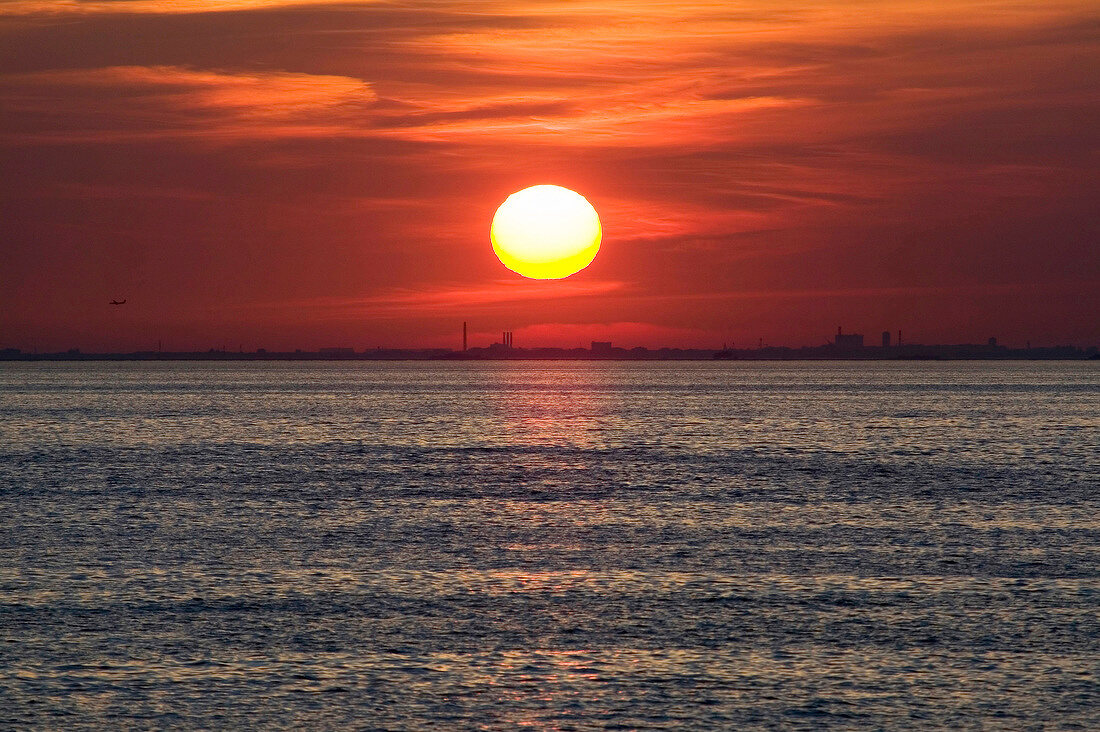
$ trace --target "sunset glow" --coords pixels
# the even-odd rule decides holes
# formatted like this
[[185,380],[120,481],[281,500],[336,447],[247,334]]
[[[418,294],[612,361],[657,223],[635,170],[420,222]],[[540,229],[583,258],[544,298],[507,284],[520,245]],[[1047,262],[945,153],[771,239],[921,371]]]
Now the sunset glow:
[[[813,345],[828,341],[838,324],[866,333],[902,330],[915,341],[1095,344],[1100,337],[1100,257],[1096,257],[1098,186],[1096,1],[904,0],[815,2],[648,0],[584,2],[448,0],[423,4],[310,0],[93,0],[24,0],[0,4],[0,228],[0,349],[208,348],[219,345],[292,349],[329,345],[451,347],[463,318],[486,333],[539,333],[539,344],[567,347],[607,339],[630,346],[720,346],[723,342]],[[575,190],[596,205],[605,239],[595,261],[595,233],[565,264],[532,266],[485,240],[496,210],[508,195],[540,182]],[[571,291],[511,274],[500,263],[529,278],[571,276]],[[96,305],[129,297],[125,308]]]
[[536,185],[510,195],[497,211],[492,223],[490,235],[494,250],[503,264],[514,272],[533,279],[560,279],[576,273],[590,264],[599,250],[602,236],[600,221],[596,211],[586,199],[573,191],[554,185]]
[[1,728],[370,729],[1097,729],[1100,336],[1100,0],[0,0],[0,508],[4,516]]

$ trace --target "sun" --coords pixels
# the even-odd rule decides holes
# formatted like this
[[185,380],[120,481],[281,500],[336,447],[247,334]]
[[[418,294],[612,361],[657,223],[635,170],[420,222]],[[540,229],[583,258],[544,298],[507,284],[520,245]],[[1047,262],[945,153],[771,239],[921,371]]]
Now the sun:
[[560,279],[576,273],[590,264],[599,250],[602,237],[600,220],[594,208],[584,197],[569,189],[554,185],[536,185],[511,194],[497,210],[491,226],[490,237],[496,255],[507,268],[525,277],[536,279]]

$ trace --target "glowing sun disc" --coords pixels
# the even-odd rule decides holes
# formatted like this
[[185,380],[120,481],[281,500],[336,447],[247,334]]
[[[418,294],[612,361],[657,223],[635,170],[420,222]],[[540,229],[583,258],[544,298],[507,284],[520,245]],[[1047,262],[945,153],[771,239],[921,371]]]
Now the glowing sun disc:
[[602,237],[600,221],[595,209],[584,197],[571,190],[555,185],[536,185],[511,194],[497,210],[491,226],[490,237],[496,255],[507,268],[525,277],[536,279],[560,279],[576,273],[590,264],[599,250]]

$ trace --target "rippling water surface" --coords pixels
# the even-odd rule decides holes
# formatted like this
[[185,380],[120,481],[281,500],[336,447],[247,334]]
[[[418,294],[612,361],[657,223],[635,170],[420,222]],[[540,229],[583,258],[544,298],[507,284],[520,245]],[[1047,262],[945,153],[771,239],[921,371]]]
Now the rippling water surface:
[[1096,363],[357,363],[266,363],[0,364],[0,726],[270,728],[747,728],[1098,728],[1100,724],[1100,366]]

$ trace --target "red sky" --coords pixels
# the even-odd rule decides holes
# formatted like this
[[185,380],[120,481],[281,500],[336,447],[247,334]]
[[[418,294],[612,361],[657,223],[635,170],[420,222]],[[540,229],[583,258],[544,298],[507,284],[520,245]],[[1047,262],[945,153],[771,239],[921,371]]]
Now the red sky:
[[[907,341],[1093,345],[1100,340],[1100,213],[1099,196],[1100,12],[1094,0],[876,0],[693,2],[689,0],[294,2],[246,0],[14,0],[0,6],[0,346],[28,349],[164,349],[459,346],[462,320],[470,321],[474,345],[514,330],[516,345],[580,345],[611,338],[618,345],[715,347],[724,342],[818,345],[842,325],[870,336],[902,329]],[[525,281],[499,265],[487,239],[492,213],[510,192],[542,182],[572,187],[593,202],[605,224],[604,248],[589,269],[560,282]]]

